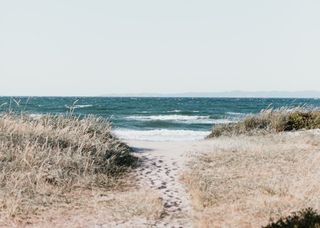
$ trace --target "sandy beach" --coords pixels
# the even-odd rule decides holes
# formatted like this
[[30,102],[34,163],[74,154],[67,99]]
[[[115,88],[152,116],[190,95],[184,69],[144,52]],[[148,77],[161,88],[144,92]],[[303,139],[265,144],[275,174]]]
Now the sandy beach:
[[290,133],[284,133],[276,135],[224,137],[216,139],[192,141],[174,142],[128,141],[129,145],[134,148],[135,154],[141,158],[142,164],[135,174],[142,189],[150,188],[161,197],[164,208],[164,214],[159,220],[142,223],[128,224],[141,226],[170,227],[257,227],[267,224],[271,218],[275,219],[289,214],[294,211],[309,207],[319,209],[317,197],[319,184],[313,181],[318,179],[318,171],[314,165],[319,156],[319,130]]
[[[20,142],[8,136],[6,145],[2,145],[2,150],[5,156],[14,158],[14,162],[3,159],[2,163],[10,173],[3,181],[15,175],[20,177],[3,183],[8,187],[2,189],[2,194],[9,196],[0,198],[3,205],[8,205],[2,213],[0,224],[5,226],[46,227],[179,227],[257,227],[266,226],[271,219],[277,220],[294,212],[308,208],[319,210],[320,202],[318,198],[320,186],[318,165],[320,157],[319,129],[304,130],[287,132],[257,133],[253,135],[244,134],[228,136],[224,135],[203,140],[173,141],[119,140],[111,135],[111,128],[108,122],[90,118],[80,120],[73,118],[47,116],[43,118],[7,116],[2,117],[0,126],[3,133],[20,137]],[[87,159],[91,159],[89,164],[101,173],[96,176],[94,171],[87,172],[88,168],[82,169]],[[13,196],[19,188],[29,190]],[[77,175],[70,175],[70,167],[77,171]],[[50,199],[45,197],[50,197],[52,204],[48,205],[43,203]],[[30,177],[36,181],[22,182]],[[59,128],[53,128],[48,123],[54,123]],[[48,137],[57,141],[41,140]],[[38,191],[38,185],[45,194]],[[124,170],[124,164],[128,164],[128,168]],[[59,181],[65,185],[59,184],[52,181]],[[246,126],[251,123],[247,118]],[[11,148],[20,148],[19,152]],[[26,133],[33,133],[26,138]],[[56,174],[65,172],[60,176]],[[109,165],[111,169],[105,169]],[[65,143],[63,148],[61,142]]]
[[98,228],[320,228],[320,66],[320,1],[129,1],[28,1],[0,1],[0,76],[2,86],[0,92],[0,227]]
[[137,176],[139,183],[142,188],[148,187],[158,192],[163,201],[164,209],[164,219],[154,225],[166,227],[168,226],[177,227],[188,227],[192,226],[192,208],[190,198],[185,187],[181,182],[181,176],[185,168],[188,150],[189,152],[192,147],[196,146],[199,142],[161,142],[139,141],[131,141],[127,143],[132,147],[133,147],[137,156],[141,158],[142,166],[137,171]]
[[199,140],[197,141],[169,141],[165,142],[149,141],[127,141],[128,145],[134,149],[135,155],[141,158],[142,163],[140,168],[138,168],[135,174],[141,188],[149,188],[157,192],[163,201],[164,209],[163,219],[156,221],[154,225],[158,227],[193,227],[194,215],[190,196],[187,192],[186,186],[183,183],[182,176],[186,169],[186,165],[192,154],[209,150],[212,143],[208,140]]

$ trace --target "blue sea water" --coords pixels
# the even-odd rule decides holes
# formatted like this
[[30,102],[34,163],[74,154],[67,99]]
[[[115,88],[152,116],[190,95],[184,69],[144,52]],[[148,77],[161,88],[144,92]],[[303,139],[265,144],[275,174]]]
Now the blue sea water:
[[76,115],[94,115],[103,117],[112,121],[115,134],[124,139],[143,140],[191,140],[203,138],[207,135],[213,126],[220,123],[226,123],[238,121],[246,115],[259,112],[263,109],[270,108],[306,106],[320,107],[320,99],[301,99],[249,98],[160,98],[151,97],[149,98],[133,97],[30,97],[17,97],[13,98],[7,97],[0,97],[0,111],[5,111],[10,108],[34,115],[39,115],[48,113],[55,114],[64,114],[69,111],[72,106]]

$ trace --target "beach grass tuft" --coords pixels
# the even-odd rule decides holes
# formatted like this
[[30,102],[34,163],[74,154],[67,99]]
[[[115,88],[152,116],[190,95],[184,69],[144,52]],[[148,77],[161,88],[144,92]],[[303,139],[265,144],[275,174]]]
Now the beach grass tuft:
[[116,138],[111,132],[111,124],[104,119],[91,116],[80,118],[69,115],[45,115],[37,117],[7,113],[0,116],[0,218],[20,217],[36,213],[41,208],[45,208],[58,203],[68,204],[70,200],[65,195],[75,189],[86,189],[101,188],[105,190],[115,188],[124,175],[136,164],[136,158],[131,155],[131,149],[125,144]]
[[297,108],[290,108],[272,109],[262,110],[259,114],[248,116],[244,119],[236,123],[222,124],[214,126],[211,133],[208,138],[223,136],[229,136],[245,134],[248,135],[253,135],[260,134],[281,132],[288,131],[292,131],[304,129],[315,129],[320,128],[320,110],[315,108],[307,108],[299,107]]

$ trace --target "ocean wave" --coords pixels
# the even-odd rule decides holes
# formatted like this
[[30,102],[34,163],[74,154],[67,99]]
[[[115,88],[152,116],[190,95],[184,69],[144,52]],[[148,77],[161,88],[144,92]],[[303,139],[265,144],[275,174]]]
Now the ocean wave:
[[169,113],[198,113],[201,112],[197,110],[189,111],[185,111],[177,109],[175,110],[171,110],[166,112]]
[[227,112],[228,115],[237,116],[243,116],[248,114],[237,112]]
[[30,116],[30,117],[35,119],[39,119],[44,116],[44,114],[32,113],[28,115]]
[[212,119],[210,123],[215,124],[222,124],[235,123],[239,121],[232,119]]
[[121,129],[117,129],[115,130],[114,131],[115,135],[124,140],[129,140],[150,141],[192,141],[204,139],[206,136],[210,134],[210,132],[208,131],[203,131],[181,130],[173,130],[165,129],[145,130],[141,130]]
[[213,119],[209,117],[211,116],[197,116],[177,115],[159,115],[141,116],[136,115],[132,116],[128,116],[124,118],[128,120],[145,121],[164,121],[181,123],[192,124],[220,124],[231,123],[236,122],[236,120],[230,119]]
[[168,121],[182,121],[195,120],[204,119],[208,119],[211,117],[209,116],[196,116],[178,115],[157,115],[143,116],[136,115],[132,116],[128,116],[124,118],[128,119],[146,121],[155,121],[159,120]]
[[166,112],[170,113],[179,113],[183,111],[181,110],[171,110]]
[[71,106],[65,105],[66,108],[70,109],[74,108],[75,109],[80,108],[78,109],[82,108],[86,108],[94,106],[92,105],[88,105],[90,104],[86,105],[77,105]]

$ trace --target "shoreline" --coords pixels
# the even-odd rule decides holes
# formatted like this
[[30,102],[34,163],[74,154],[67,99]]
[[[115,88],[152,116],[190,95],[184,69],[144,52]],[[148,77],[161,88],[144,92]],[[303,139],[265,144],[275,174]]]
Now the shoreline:
[[[17,204],[7,203],[10,207],[17,205],[29,213],[27,206],[31,205],[40,214],[31,214],[27,221],[34,227],[46,220],[49,226],[72,224],[81,217],[83,224],[98,224],[102,227],[211,227],[210,225],[222,227],[255,227],[267,224],[270,219],[278,219],[291,213],[309,207],[319,211],[320,201],[316,198],[320,194],[319,173],[317,167],[320,157],[320,129],[283,132],[266,132],[249,135],[243,134],[233,135],[232,128],[225,129],[232,134],[206,139],[177,141],[172,139],[164,141],[138,140],[121,140],[114,136],[109,122],[98,119],[78,119],[74,117],[50,116],[38,119],[30,117],[4,115],[2,119],[2,132],[9,135],[6,139],[11,149],[10,158],[19,159],[19,163],[15,163],[11,160],[1,159],[2,164],[10,168],[14,175],[25,174],[37,181],[27,182],[12,180],[5,182],[9,186],[15,183],[22,184],[32,191],[32,195],[25,195]],[[57,191],[63,187],[53,180],[59,180],[71,190],[66,192],[69,203],[64,205],[60,194],[53,195],[52,189]],[[22,204],[38,196],[42,200],[48,200],[44,197],[55,196],[55,201],[50,205],[39,202],[35,204]],[[85,165],[89,155],[92,160],[92,171],[86,172]],[[71,174],[65,182],[62,178],[70,174],[70,170],[75,169],[84,174],[75,176]],[[16,220],[8,214],[7,221],[23,225],[23,220]],[[39,173],[43,176],[41,185],[37,186]],[[96,167],[101,167],[101,173],[95,175]],[[3,192],[11,190],[15,192],[16,188],[4,188]],[[2,154],[9,151],[3,144]],[[33,148],[23,146],[33,142]],[[65,175],[61,176],[55,175],[62,170]],[[48,191],[47,195],[41,195],[40,191]],[[123,170],[123,176],[114,172]],[[310,115],[313,119],[318,120],[315,115]],[[122,169],[126,163],[129,169]],[[52,172],[49,180],[47,172]],[[19,136],[17,141],[12,135]],[[106,165],[110,165],[110,169],[105,169]],[[245,124],[252,123],[246,119]],[[83,183],[79,189],[78,183]],[[56,164],[53,170],[52,164]],[[24,187],[18,186],[18,190]]]
[[144,130],[123,129],[115,129],[114,128],[113,133],[122,140],[125,141],[137,142],[141,141],[148,142],[183,142],[204,140],[211,132],[211,131],[182,130],[160,129]]

